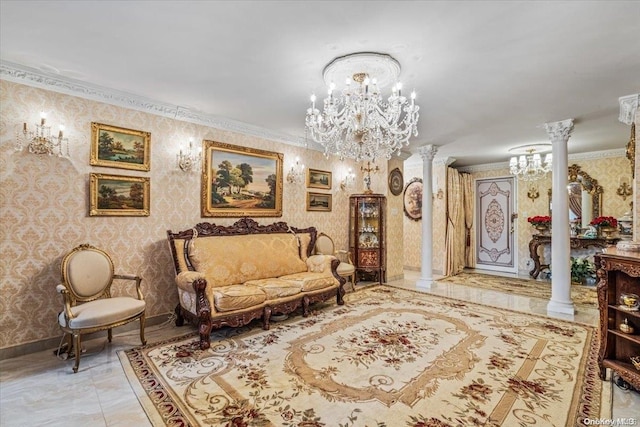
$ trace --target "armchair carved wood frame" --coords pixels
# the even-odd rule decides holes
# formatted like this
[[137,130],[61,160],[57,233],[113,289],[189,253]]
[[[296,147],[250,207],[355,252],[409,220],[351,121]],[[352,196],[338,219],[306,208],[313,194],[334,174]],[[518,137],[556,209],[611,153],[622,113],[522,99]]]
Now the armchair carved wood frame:
[[[112,342],[112,329],[138,319],[140,320],[140,337],[142,344],[146,344],[144,333],[146,305],[140,287],[142,278],[138,276],[114,274],[113,262],[107,253],[89,244],[82,244],[71,251],[63,258],[61,266],[62,284],[57,285],[57,290],[64,298],[64,309],[58,314],[58,323],[63,332],[73,338],[73,342],[69,342],[69,355],[74,347],[75,357],[74,374],[78,371],[81,354],[81,335],[106,330],[108,331],[108,341]],[[111,297],[111,286],[114,279],[123,279],[135,282],[136,292],[136,298],[125,296]]]

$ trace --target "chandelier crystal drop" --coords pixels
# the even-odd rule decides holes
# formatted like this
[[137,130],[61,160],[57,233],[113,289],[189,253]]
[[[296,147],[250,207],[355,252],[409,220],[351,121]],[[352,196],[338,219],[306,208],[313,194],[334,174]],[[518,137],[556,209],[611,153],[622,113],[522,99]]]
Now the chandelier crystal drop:
[[[372,161],[378,158],[390,159],[393,154],[400,154],[401,149],[409,144],[409,137],[418,135],[417,127],[419,107],[415,103],[416,93],[412,92],[410,98],[403,96],[402,85],[398,80],[400,69],[399,63],[389,55],[377,53],[356,53],[334,59],[323,71],[324,80],[328,87],[328,96],[324,99],[322,112],[316,107],[316,95],[311,95],[311,105],[306,114],[306,130],[313,140],[324,147],[325,156],[336,155],[342,158],[350,158],[360,161]],[[385,100],[380,90],[387,84],[394,84],[390,96]],[[345,86],[340,92],[336,91],[335,80],[346,81]]]
[[552,165],[552,154],[548,153],[543,159],[540,153],[535,152],[547,146],[546,144],[533,146],[529,145],[520,147],[510,150],[512,153],[525,152],[519,156],[510,157],[510,173],[514,175],[518,178],[524,181],[534,181],[543,178],[547,173],[551,171]]

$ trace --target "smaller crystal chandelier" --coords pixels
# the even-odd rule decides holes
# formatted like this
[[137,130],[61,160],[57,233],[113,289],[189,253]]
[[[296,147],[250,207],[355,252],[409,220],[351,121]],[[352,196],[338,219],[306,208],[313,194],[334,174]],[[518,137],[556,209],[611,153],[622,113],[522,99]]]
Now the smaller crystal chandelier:
[[[400,154],[400,150],[409,143],[409,138],[418,134],[417,127],[419,107],[415,103],[416,93],[412,92],[410,100],[402,95],[402,85],[398,80],[400,72],[400,65],[397,60],[386,54],[367,52],[361,52],[336,58],[323,69],[323,76],[328,89],[328,96],[324,99],[322,112],[316,108],[316,95],[311,95],[311,106],[307,110],[305,123],[306,130],[313,140],[324,147],[325,156],[336,155],[342,158],[352,158],[358,161],[372,161],[379,157],[389,159],[395,153]],[[379,90],[387,85],[393,85],[390,96],[385,100]],[[335,81],[346,80],[345,88],[338,94],[333,93],[336,88]]]
[[509,150],[512,154],[520,154],[520,157],[515,156],[510,158],[510,173],[524,181],[535,181],[545,176],[551,170],[552,164],[552,154],[548,153],[543,160],[539,151],[548,151],[552,144],[533,144],[513,148]]
[[201,161],[201,152],[199,149],[197,153],[194,153],[193,148],[193,138],[189,138],[189,144],[188,151],[183,152],[182,146],[177,157],[177,163],[179,168],[184,172],[188,172],[192,169],[195,164]]
[[295,163],[291,168],[287,175],[287,182],[294,184],[301,184],[304,180],[304,168],[305,168],[304,164],[299,164],[300,160],[297,156]]
[[27,122],[23,123],[22,132],[17,133],[16,151],[21,151],[26,143],[30,153],[35,154],[45,154],[52,155],[55,153],[58,157],[69,156],[68,139],[63,137],[64,131],[64,126],[60,125],[57,137],[51,135],[51,126],[46,126],[46,114],[41,111],[40,118],[40,124],[35,124],[35,130],[28,129]]

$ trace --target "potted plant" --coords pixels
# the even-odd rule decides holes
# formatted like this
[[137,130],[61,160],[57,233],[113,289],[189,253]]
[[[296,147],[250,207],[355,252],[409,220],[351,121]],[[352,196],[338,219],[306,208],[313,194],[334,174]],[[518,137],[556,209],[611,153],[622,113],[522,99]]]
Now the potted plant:
[[540,233],[544,233],[550,228],[551,224],[551,216],[533,216],[527,218],[527,221],[535,227]]
[[595,265],[586,258],[577,258],[571,257],[571,279],[572,283],[576,283],[581,284],[590,279],[595,278]]
[[612,234],[616,231],[618,223],[616,218],[609,216],[600,216],[593,219],[589,224],[597,228],[599,233],[606,238],[610,238]]

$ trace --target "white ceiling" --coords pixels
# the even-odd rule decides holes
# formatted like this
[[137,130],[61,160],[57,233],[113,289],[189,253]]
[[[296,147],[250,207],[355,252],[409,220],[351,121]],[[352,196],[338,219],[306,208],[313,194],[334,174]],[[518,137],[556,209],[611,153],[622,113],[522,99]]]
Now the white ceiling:
[[569,144],[569,154],[623,148],[630,137],[629,127],[619,121],[618,98],[640,92],[640,1],[427,1],[97,1],[0,1],[0,61],[34,68],[45,74],[80,81],[178,106],[210,116],[245,123],[298,142],[304,135],[304,116],[310,93],[325,94],[322,68],[335,57],[355,52],[372,51],[393,55],[402,65],[401,78],[406,90],[416,89],[421,115],[418,134],[408,151],[415,153],[419,145],[432,144],[440,146],[437,157],[454,157],[459,166],[507,161],[509,147],[549,141],[543,123],[573,118],[575,125]]

